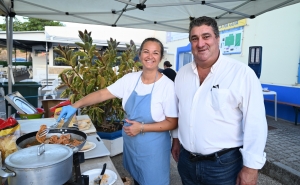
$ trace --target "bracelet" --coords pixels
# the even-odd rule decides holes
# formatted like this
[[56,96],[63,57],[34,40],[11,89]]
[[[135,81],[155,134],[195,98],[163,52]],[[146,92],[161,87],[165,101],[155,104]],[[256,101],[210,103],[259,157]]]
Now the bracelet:
[[141,122],[142,126],[141,124],[140,134],[144,134],[144,130],[143,132],[144,128],[144,122]]

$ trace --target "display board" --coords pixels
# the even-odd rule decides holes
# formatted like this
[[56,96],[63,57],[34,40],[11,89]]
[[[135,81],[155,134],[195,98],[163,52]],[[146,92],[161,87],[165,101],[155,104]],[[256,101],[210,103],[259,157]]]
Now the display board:
[[242,49],[243,32],[243,28],[245,27],[237,27],[239,28],[228,29],[230,30],[225,30],[220,32],[220,46],[219,46],[222,53],[222,54],[226,55],[227,54],[240,54]]

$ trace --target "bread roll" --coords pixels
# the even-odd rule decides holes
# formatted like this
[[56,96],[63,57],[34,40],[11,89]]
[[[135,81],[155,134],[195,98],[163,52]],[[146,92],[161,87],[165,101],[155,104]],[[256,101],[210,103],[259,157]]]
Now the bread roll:
[[92,143],[87,141],[83,147],[82,147],[81,151],[87,150],[93,147],[93,144]]
[[79,120],[77,121],[78,127],[80,131],[87,130],[91,127],[91,123],[92,124],[90,119],[82,119],[84,120]]

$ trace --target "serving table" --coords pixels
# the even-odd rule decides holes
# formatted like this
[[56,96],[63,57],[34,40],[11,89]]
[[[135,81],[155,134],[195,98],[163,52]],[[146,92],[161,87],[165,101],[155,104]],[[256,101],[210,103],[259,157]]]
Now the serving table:
[[[117,177],[116,181],[112,184],[115,185],[122,185],[124,184],[114,165],[111,160],[110,156],[110,153],[105,146],[101,138],[96,134],[96,130],[93,124],[92,122],[92,125],[90,129],[82,131],[87,134],[87,141],[91,141],[95,143],[96,143],[96,148],[90,151],[88,151],[84,153],[85,157],[84,163],[80,163],[80,170],[81,174],[89,170],[96,169],[100,169],[102,168],[104,163],[108,164],[107,165],[106,169],[108,169],[116,173]],[[18,120],[19,123],[21,127],[21,134],[24,134],[38,130],[41,124],[45,124],[45,125],[49,126],[55,123],[55,119],[53,118],[43,118],[41,119],[36,119]],[[80,115],[82,116],[77,116],[77,120],[85,119],[90,118],[86,115]]]

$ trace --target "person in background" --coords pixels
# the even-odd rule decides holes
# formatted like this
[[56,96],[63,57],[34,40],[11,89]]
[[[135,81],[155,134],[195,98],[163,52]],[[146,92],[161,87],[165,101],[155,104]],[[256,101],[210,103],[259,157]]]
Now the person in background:
[[171,140],[169,130],[177,129],[177,99],[174,90],[174,83],[170,81],[167,77],[158,72],[158,66],[163,56],[163,45],[157,38],[147,38],[142,43],[139,53],[140,60],[143,66],[142,71],[130,73],[124,76],[113,84],[105,88],[90,94],[71,105],[63,107],[60,115],[58,118],[59,121],[63,116],[66,120],[80,108],[108,100],[114,98],[122,98],[122,103],[123,107],[126,112],[126,117],[122,132],[124,144],[123,153],[123,164],[125,168],[132,176],[136,185],[169,185],[170,173],[170,160]]
[[189,37],[194,61],[182,67],[177,74],[175,81],[175,90],[179,103],[178,107],[179,111],[178,116],[178,131],[173,131],[172,156],[178,163],[178,169],[183,185],[207,184],[216,185],[256,185],[258,176],[258,169],[262,168],[266,160],[266,155],[264,152],[267,136],[267,126],[264,103],[261,84],[253,70],[243,63],[222,55],[219,49],[219,43],[220,39],[218,27],[216,21],[212,18],[203,16],[193,20],[190,24],[189,29]]
[[164,72],[162,71],[164,70],[158,67],[158,72],[160,73]]
[[169,68],[173,65],[168,61],[165,61],[164,64],[164,70],[161,72],[174,82],[176,76],[176,72],[171,68]]

